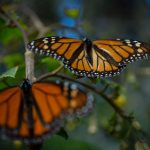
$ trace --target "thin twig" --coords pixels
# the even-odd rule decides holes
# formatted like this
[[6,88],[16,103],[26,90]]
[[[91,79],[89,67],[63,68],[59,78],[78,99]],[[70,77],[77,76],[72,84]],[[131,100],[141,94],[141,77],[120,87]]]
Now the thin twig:
[[36,81],[39,81],[44,79],[48,77],[47,76],[49,77],[50,73],[52,75],[54,75],[61,71],[64,67],[65,66],[61,63],[59,67],[53,71],[49,73],[45,73],[45,74],[40,76]]
[[96,88],[85,83],[75,79],[69,77],[65,75],[59,74],[55,72],[51,72],[51,73],[46,74],[42,76],[39,78],[38,77],[38,81],[41,80],[43,80],[50,77],[57,77],[65,79],[78,83],[83,86],[89,89],[95,93],[99,95],[105,99],[114,109],[121,117],[131,122],[133,119],[133,117],[128,116],[121,108],[116,105],[110,97],[106,96],[103,92],[103,90],[101,91],[97,90]]
[[1,13],[16,25],[16,26],[21,32],[23,37],[25,48],[25,58],[26,74],[26,78],[27,78],[32,82],[35,80],[34,75],[34,54],[30,51],[28,50],[26,46],[28,42],[28,38],[27,33],[22,27],[16,18],[15,18],[10,14],[5,11],[0,7],[0,13]]
[[42,36],[50,30],[50,27],[44,25],[43,23],[37,15],[31,8],[26,5],[19,5],[18,9],[24,13],[25,15],[29,17],[31,21],[34,28],[35,29],[38,31],[39,31],[39,33],[37,37],[38,38]]

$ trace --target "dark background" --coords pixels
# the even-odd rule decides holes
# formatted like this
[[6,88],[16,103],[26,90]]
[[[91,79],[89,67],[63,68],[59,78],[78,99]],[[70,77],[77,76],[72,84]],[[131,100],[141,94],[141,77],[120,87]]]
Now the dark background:
[[[102,0],[23,0],[1,0],[0,5],[8,12],[13,14],[19,18],[22,25],[27,31],[29,35],[29,40],[33,40],[40,37],[51,35],[67,36],[69,37],[80,38],[87,37],[92,40],[97,39],[117,39],[115,38],[132,39],[150,43],[150,0],[108,0],[110,1]],[[96,106],[93,112],[87,117],[79,121],[77,120],[71,122],[66,125],[67,131],[69,135],[69,139],[67,140],[60,136],[56,135],[52,138],[46,141],[43,149],[60,149],[65,150],[69,148],[71,150],[120,150],[125,150],[119,147],[127,146],[129,150],[136,149],[136,146],[138,139],[135,134],[132,139],[123,139],[107,132],[107,123],[114,113],[111,107],[101,97],[96,97]],[[149,137],[150,131],[150,64],[150,60],[142,60],[128,65],[127,69],[119,76],[111,79],[105,79],[108,80],[112,80],[120,85],[122,89],[123,97],[119,103],[124,110],[129,113],[133,113],[135,117],[140,123],[142,128]],[[18,30],[10,24],[4,19],[2,19],[0,29],[0,74],[1,74],[11,68],[24,63],[24,46],[22,36],[19,30]],[[2,149],[24,149],[25,146],[10,142],[1,140],[0,145]],[[47,60],[43,58],[41,62],[37,61],[36,70],[37,77],[43,72],[39,69],[44,65],[48,65]],[[19,71],[18,80],[16,81],[10,79],[11,82],[19,82],[24,73],[24,64]],[[48,69],[49,71],[53,69],[51,64]],[[72,17],[73,8],[76,14]],[[97,88],[99,88],[99,82],[97,82]],[[71,9],[71,13],[67,12]],[[150,141],[148,137],[145,138]],[[147,150],[146,148],[141,150]]]

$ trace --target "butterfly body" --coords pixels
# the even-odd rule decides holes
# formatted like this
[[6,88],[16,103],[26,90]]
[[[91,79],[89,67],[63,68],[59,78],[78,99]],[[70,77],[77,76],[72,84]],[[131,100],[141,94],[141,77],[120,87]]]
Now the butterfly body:
[[41,142],[41,140],[57,132],[60,128],[65,118],[67,119],[69,117],[86,115],[88,111],[92,108],[93,102],[93,96],[86,94],[79,88],[75,85],[67,82],[51,82],[53,81],[45,82],[36,82],[32,84],[26,78],[20,86],[10,87],[1,91],[0,92],[0,134],[11,138],[23,140],[25,143],[36,143]]
[[88,60],[91,65],[93,65],[92,52],[92,41],[90,39],[86,38],[83,39],[84,47],[84,48],[86,52],[86,56],[85,56],[87,60]]
[[125,68],[127,64],[141,59],[147,59],[150,54],[150,45],[146,43],[133,40],[123,40],[119,39],[115,40],[96,40],[92,41],[86,38],[82,40],[64,37],[46,37],[48,38],[43,38],[35,40],[28,44],[28,49],[34,52],[34,53],[38,53],[43,54],[48,56],[52,56],[52,57],[62,61],[64,63],[65,67],[69,69],[74,73],[80,76],[97,77],[110,77],[114,76],[118,74]]
[[[23,108],[21,114],[22,115],[21,118],[23,117],[23,112],[26,111],[27,113],[27,120],[29,128],[29,133],[31,136],[32,137],[34,133],[33,129],[34,127],[33,111],[34,104],[34,100],[32,94],[31,88],[32,86],[28,79],[24,79],[21,85],[20,84],[20,88],[22,91],[22,102],[21,106],[22,104],[21,108]],[[20,123],[20,128],[21,126],[21,121]]]

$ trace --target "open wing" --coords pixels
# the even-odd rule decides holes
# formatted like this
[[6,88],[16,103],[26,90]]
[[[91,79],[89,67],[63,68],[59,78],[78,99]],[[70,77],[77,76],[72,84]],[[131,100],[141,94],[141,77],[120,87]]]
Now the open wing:
[[52,37],[41,38],[33,41],[28,44],[28,49],[35,53],[43,54],[44,55],[51,56],[56,59],[63,61],[64,64],[68,64],[69,63],[74,59],[75,59],[76,55],[82,51],[83,44],[82,40],[75,39],[71,38],[61,37],[54,36]]
[[58,118],[63,118],[72,115],[76,115],[80,110],[82,114],[82,108],[87,105],[88,102],[92,100],[93,100],[93,98],[89,98],[89,96],[73,84],[69,84],[70,83],[66,82],[68,84],[63,83],[55,84],[57,83],[51,82],[38,82],[33,84],[32,89],[33,96],[35,97],[35,101],[38,108],[41,113],[43,120],[44,123],[47,124],[47,125],[52,123],[52,121]]
[[[32,85],[32,93],[34,98],[33,109],[33,125],[34,125],[32,130],[33,134],[31,136],[31,132],[29,129],[27,119],[24,118],[20,132],[21,137],[27,141],[28,142],[37,142],[41,141],[44,137],[50,136],[58,131],[59,131],[60,127],[61,127],[64,120],[65,119],[69,117],[76,117],[81,115],[85,115],[91,109],[93,105],[92,103],[93,99],[93,97],[89,96],[83,92],[81,90],[74,87],[72,89],[71,87],[67,85],[57,84],[53,82],[37,82]],[[26,112],[24,112],[24,116],[28,116]]]
[[88,59],[88,56],[85,50],[83,50],[77,58],[69,65],[68,66],[71,71],[76,74],[81,76],[96,77],[109,77],[114,76],[120,73],[125,67],[125,65],[120,65],[120,66],[113,64],[108,60],[110,59],[103,56],[103,55],[98,52],[93,48],[92,49],[92,53],[91,60]]
[[15,87],[9,88],[4,90],[0,92],[0,129],[1,133],[12,137],[16,135],[16,132],[18,132],[21,122],[21,117],[20,119],[21,114],[22,100],[22,92],[20,88],[21,87]]
[[148,58],[148,57],[150,54],[150,45],[143,42],[141,42],[133,40],[123,40],[117,39],[119,40],[101,40],[93,41],[93,46],[96,52],[100,54],[105,58],[109,59],[109,63],[110,62],[115,65],[122,66],[120,65],[124,65],[128,63],[133,62],[137,60],[144,59]]
[[18,139],[22,140],[26,143],[36,143],[40,142],[45,138],[57,132],[61,127],[64,120],[69,117],[74,117],[81,116],[87,114],[91,109],[93,105],[93,97],[92,97],[85,93],[74,85],[72,84],[68,84],[67,82],[63,83],[56,84],[55,82],[38,82],[32,84],[31,91],[33,93],[25,93],[30,95],[24,95],[22,89],[18,86],[6,89],[0,92],[0,131],[1,135],[5,135],[10,138]]
[[[38,53],[50,56],[52,56],[52,57],[62,61],[65,65],[65,67],[69,69],[74,73],[81,76],[96,77],[103,77],[112,76],[120,73],[122,69],[126,66],[124,65],[120,65],[120,66],[112,64],[103,56],[97,52],[96,53],[94,49],[91,50],[93,51],[92,53],[93,55],[91,56],[92,60],[90,62],[88,59],[86,51],[84,48],[84,42],[81,40],[63,37],[48,37],[39,39],[33,41],[30,43],[28,45],[29,50],[33,51],[34,53]],[[92,64],[90,63],[93,62]]]
[[91,60],[88,59],[90,55],[85,52],[87,51],[83,49],[75,60],[68,65],[71,70],[75,73],[82,76],[95,77],[109,77],[114,76],[118,74],[125,68],[127,63],[133,62],[137,60],[146,59],[150,56],[150,45],[143,42],[136,41],[132,40],[121,40],[117,39],[119,40],[97,40],[92,42],[92,50],[90,58]]

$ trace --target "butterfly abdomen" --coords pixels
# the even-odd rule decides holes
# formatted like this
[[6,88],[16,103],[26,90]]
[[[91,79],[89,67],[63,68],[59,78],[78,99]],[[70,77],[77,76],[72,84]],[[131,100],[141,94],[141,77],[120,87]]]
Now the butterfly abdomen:
[[[32,86],[29,80],[28,79],[24,79],[21,85],[20,86],[22,90],[24,96],[23,100],[22,105],[24,105],[24,108],[22,108],[28,112],[27,117],[27,121],[29,126],[29,130],[31,137],[33,134],[33,127],[34,123],[33,118],[33,98],[31,92],[31,88]],[[23,117],[23,110],[21,113],[22,117]]]
[[86,57],[90,64],[93,65],[92,52],[92,41],[87,38],[85,38],[84,40],[83,38],[84,44],[84,48],[86,52],[87,57],[86,55]]

